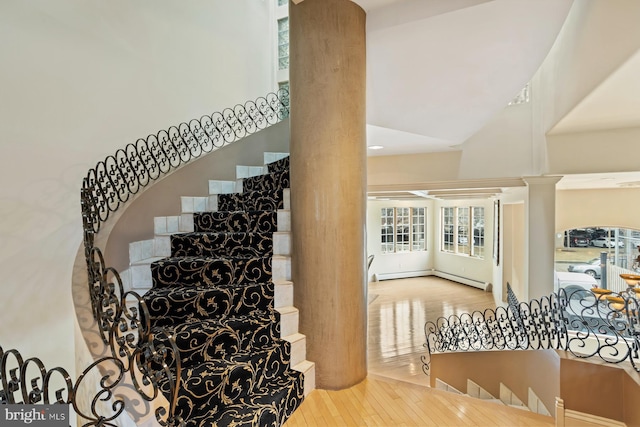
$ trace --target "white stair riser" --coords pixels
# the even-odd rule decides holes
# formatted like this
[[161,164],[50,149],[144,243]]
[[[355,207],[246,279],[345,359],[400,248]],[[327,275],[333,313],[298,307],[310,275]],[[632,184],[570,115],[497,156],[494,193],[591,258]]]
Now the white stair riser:
[[184,213],[180,215],[180,217],[179,228],[181,232],[193,232],[194,230],[194,215],[191,213]]
[[162,236],[156,236],[154,239],[154,252],[153,256],[158,257],[169,257],[171,254],[171,235],[164,235]]
[[155,217],[154,220],[154,234],[157,235],[169,234],[183,232],[190,232],[194,231],[194,226],[193,213],[183,213],[179,216]]
[[290,189],[283,189],[283,205],[284,205],[283,209],[288,210],[292,209],[291,208],[290,197]]
[[181,199],[181,213],[187,213],[202,212],[209,211],[209,202],[210,196],[202,197],[183,196]]
[[180,231],[180,216],[168,216],[166,217],[154,217],[154,233],[159,234],[176,233]]
[[291,258],[282,256],[274,256],[272,260],[272,281],[287,281],[291,280]]
[[274,307],[277,308],[293,306],[293,293],[294,291],[292,283],[288,282],[282,284],[278,283],[275,284],[274,301]]
[[271,163],[272,163],[287,157],[289,156],[289,153],[277,152],[264,152],[263,157],[265,166]]
[[291,256],[291,236],[289,232],[277,232],[273,234],[273,255],[280,255]]
[[301,334],[294,334],[294,335],[283,338],[291,344],[291,350],[290,363],[292,367],[306,360],[306,337]]
[[240,166],[236,166],[236,178],[241,179],[248,178],[265,174],[267,171],[267,166],[242,166],[238,165]]
[[154,239],[140,241],[134,242],[129,244],[129,257],[130,263],[135,263],[142,260],[152,257],[154,252]]
[[277,210],[277,228],[278,232],[291,232],[291,214],[290,210]]
[[129,267],[128,269],[122,270],[119,275],[121,279],[124,291],[125,292],[131,291],[133,287],[131,279],[131,273]]
[[208,201],[209,211],[214,212],[218,211],[218,195],[211,195],[208,197]]
[[132,289],[136,289],[140,288],[144,289],[152,287],[152,278],[150,266],[149,264],[141,264],[139,265],[133,265],[129,268],[131,276],[131,285]]
[[285,310],[280,309],[275,309],[280,312],[280,317],[281,337],[284,337],[298,333],[299,317],[299,313],[297,309],[289,307],[293,309],[284,311]]
[[225,194],[230,194],[240,192],[242,192],[237,190],[237,181],[227,181],[213,180],[209,180],[208,188],[209,188],[208,194],[212,195]]
[[304,376],[304,391],[303,393],[305,397],[309,395],[309,393],[315,389],[315,363],[311,362],[305,360],[305,361],[293,366],[293,369],[297,371],[302,372]]

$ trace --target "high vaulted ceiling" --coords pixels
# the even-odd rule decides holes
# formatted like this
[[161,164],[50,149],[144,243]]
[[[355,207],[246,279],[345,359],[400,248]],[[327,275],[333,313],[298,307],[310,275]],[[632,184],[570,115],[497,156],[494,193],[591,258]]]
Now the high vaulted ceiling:
[[[369,146],[385,146],[382,150],[369,150],[369,156],[376,156],[460,150],[464,142],[500,113],[534,75],[551,49],[575,1],[584,1],[577,13],[591,25],[591,41],[598,38],[599,31],[615,31],[609,22],[609,29],[594,23],[587,14],[606,5],[594,1],[578,0],[353,0],[367,12],[367,138]],[[622,64],[617,64],[607,77],[598,81],[582,99],[576,99],[570,110],[563,112],[547,133],[551,135],[640,126],[640,50]],[[640,183],[640,174],[633,172],[565,176],[557,188],[615,188]],[[639,10],[623,5],[637,0],[613,0],[605,6],[621,10]]]
[[[370,156],[458,150],[464,141],[479,130],[494,116],[504,109],[525,84],[532,78],[550,50],[571,9],[573,0],[353,0],[367,12],[367,55],[368,67],[367,118],[368,146],[385,146],[379,151],[368,150]],[[549,135],[640,126],[640,50],[596,86],[550,129]],[[558,189],[597,188],[617,188],[640,185],[640,174],[635,172],[565,176],[558,185]],[[409,193],[399,197],[421,196]],[[468,193],[465,197],[478,197]]]
[[492,0],[356,0],[367,13],[367,103],[368,145],[385,145],[382,155],[451,150],[483,127],[489,119],[506,106],[531,78],[550,49],[569,11],[572,0],[544,0],[528,1]]

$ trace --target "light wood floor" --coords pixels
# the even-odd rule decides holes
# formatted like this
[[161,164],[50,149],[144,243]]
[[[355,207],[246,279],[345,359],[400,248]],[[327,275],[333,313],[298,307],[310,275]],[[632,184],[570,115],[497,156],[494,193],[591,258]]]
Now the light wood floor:
[[435,321],[438,317],[495,307],[492,295],[477,289],[432,277],[426,277],[369,283],[369,295],[368,378],[351,388],[339,391],[314,390],[286,423],[285,427],[308,426],[548,426],[554,426],[554,419],[518,409],[429,388],[429,377],[423,372],[421,358],[425,353],[424,323],[429,320]]

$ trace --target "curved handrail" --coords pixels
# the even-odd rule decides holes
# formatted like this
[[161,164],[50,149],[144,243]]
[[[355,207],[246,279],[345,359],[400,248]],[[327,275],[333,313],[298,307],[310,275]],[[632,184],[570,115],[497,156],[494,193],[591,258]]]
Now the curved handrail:
[[271,93],[264,97],[228,108],[219,113],[215,113],[174,126],[128,145],[97,164],[95,168],[90,169],[83,181],[81,200],[82,204],[83,224],[85,231],[99,232],[101,224],[108,219],[110,214],[115,211],[148,184],[180,166],[209,152],[277,123],[289,115],[288,93],[284,88],[277,93]]
[[519,302],[508,284],[508,306],[440,318],[433,322],[426,322],[425,331],[427,354],[422,359],[424,372],[429,374],[431,353],[438,352],[503,350],[530,350],[551,349],[567,351],[579,358],[598,357],[605,362],[617,364],[628,360],[635,371],[640,372],[639,354],[640,344],[640,303],[636,289],[631,287],[619,293],[598,289],[588,290],[580,288],[564,289],[538,300],[534,299],[528,302]]
[[[171,127],[120,149],[88,171],[81,188],[81,208],[89,291],[92,309],[102,340],[109,347],[111,355],[100,358],[87,367],[74,383],[67,371],[59,367],[47,370],[41,360],[33,357],[25,361],[17,350],[0,351],[0,404],[13,404],[58,403],[71,405],[76,413],[87,420],[85,426],[116,426],[112,423],[125,409],[125,401],[114,394],[115,387],[125,384],[132,386],[144,401],[154,400],[162,391],[168,402],[167,407],[156,408],[155,417],[162,426],[172,427],[183,426],[184,422],[175,412],[181,373],[179,353],[173,336],[164,328],[151,328],[147,305],[136,292],[125,292],[118,270],[106,265],[102,252],[95,244],[95,238],[104,222],[143,188],[181,166],[213,150],[238,140],[281,121],[289,115],[288,91],[280,91],[210,115]],[[99,388],[92,399],[82,405],[78,398],[79,391],[88,382],[87,377],[99,378]],[[52,386],[52,379],[57,377],[62,386]],[[103,403],[112,400],[109,405]]]

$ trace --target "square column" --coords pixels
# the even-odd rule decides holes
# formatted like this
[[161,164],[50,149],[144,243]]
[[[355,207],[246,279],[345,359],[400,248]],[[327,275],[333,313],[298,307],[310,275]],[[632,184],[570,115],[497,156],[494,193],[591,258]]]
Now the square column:
[[554,290],[555,252],[555,217],[556,183],[563,177],[557,176],[539,176],[537,177],[522,177],[528,188],[528,197],[525,210],[528,241],[526,259],[528,259],[527,273],[528,281],[528,299],[536,299],[550,295]]

